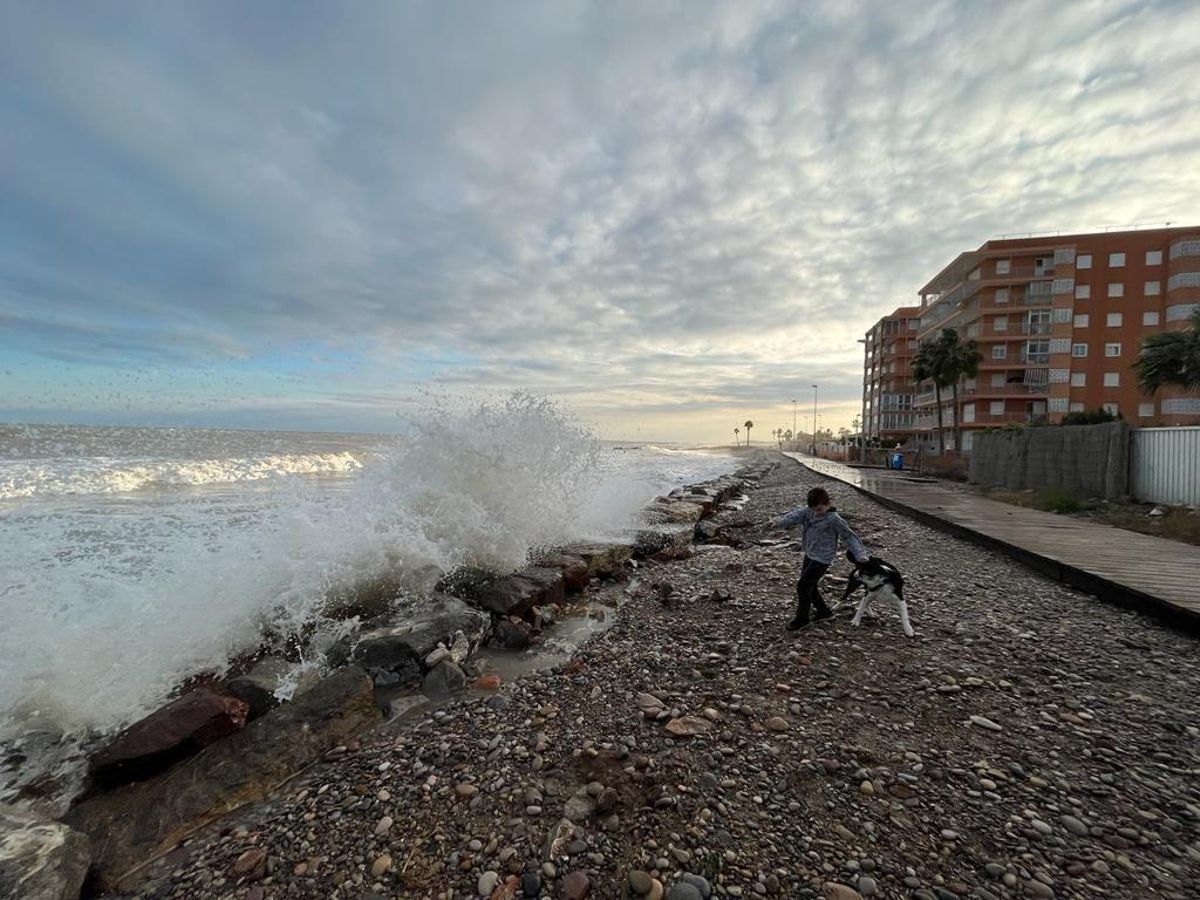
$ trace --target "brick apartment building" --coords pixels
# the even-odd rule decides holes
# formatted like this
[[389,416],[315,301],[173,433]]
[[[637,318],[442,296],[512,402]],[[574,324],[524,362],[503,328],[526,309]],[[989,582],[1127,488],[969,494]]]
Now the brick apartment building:
[[867,333],[864,369],[864,432],[869,437],[936,445],[937,414],[932,386],[913,384],[908,368],[917,345],[950,326],[978,342],[983,357],[978,376],[963,383],[957,412],[947,390],[942,398],[945,445],[952,448],[955,414],[961,412],[964,450],[969,450],[974,430],[1015,422],[1058,421],[1069,411],[1103,408],[1119,414],[1135,426],[1200,425],[1200,396],[1166,388],[1152,398],[1141,392],[1131,368],[1146,336],[1160,331],[1187,328],[1192,312],[1200,306],[1200,230],[1199,226],[987,241],[976,250],[961,253],[920,289],[920,307],[903,307],[882,319]]

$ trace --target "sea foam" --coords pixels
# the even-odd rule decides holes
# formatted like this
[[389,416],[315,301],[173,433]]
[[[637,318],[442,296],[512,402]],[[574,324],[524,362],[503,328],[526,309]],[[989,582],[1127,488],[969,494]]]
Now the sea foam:
[[500,401],[434,404],[412,419],[406,439],[365,464],[336,492],[323,491],[313,479],[289,478],[246,503],[192,497],[125,507],[74,505],[67,515],[53,509],[0,515],[8,540],[0,543],[0,613],[0,723],[10,735],[35,725],[73,732],[115,729],[160,705],[182,681],[200,672],[223,672],[231,658],[257,648],[264,632],[298,635],[320,625],[328,596],[364,580],[383,577],[420,594],[442,573],[467,564],[505,572],[521,565],[533,548],[602,536],[629,525],[657,487],[621,468],[573,418],[545,399],[520,394]]

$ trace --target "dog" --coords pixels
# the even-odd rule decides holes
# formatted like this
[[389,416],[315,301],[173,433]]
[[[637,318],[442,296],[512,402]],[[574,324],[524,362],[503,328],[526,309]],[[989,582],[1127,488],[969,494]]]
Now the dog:
[[852,626],[858,627],[864,614],[874,599],[894,599],[897,605],[904,634],[910,638],[914,637],[914,631],[909,620],[907,606],[903,593],[904,579],[896,567],[878,557],[871,557],[865,562],[857,562],[849,552],[846,556],[855,567],[848,580],[841,602],[845,602],[854,591],[861,587],[866,591],[851,622]]

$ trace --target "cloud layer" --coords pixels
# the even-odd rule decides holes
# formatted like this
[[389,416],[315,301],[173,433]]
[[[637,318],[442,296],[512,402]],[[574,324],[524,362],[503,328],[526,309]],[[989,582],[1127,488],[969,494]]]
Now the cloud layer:
[[857,409],[862,362],[856,338],[958,252],[999,233],[1195,219],[1200,188],[1200,61],[1194,51],[1200,8],[1188,2],[839,3],[181,4],[37,4],[10,9],[0,47],[0,346],[12,360],[0,385],[0,412],[218,420],[382,428],[414,385],[434,381],[459,389],[523,387],[558,396],[609,435],[724,440],[738,419],[790,426],[790,399],[809,400],[816,381],[831,424],[846,424]]

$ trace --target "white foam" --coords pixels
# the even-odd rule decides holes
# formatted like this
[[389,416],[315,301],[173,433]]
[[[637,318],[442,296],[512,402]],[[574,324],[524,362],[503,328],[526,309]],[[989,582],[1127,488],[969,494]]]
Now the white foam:
[[72,457],[9,461],[0,466],[0,500],[62,495],[105,494],[131,492],[155,486],[201,485],[259,481],[295,475],[322,475],[350,473],[362,468],[362,463],[350,452],[332,453],[282,454],[262,456],[187,460],[167,459],[120,459],[101,457],[76,458]]
[[[418,592],[441,573],[467,563],[505,571],[521,566],[531,548],[597,537],[630,525],[640,507],[672,479],[670,471],[632,471],[551,402],[520,394],[503,401],[468,404],[436,403],[411,422],[411,436],[383,457],[370,459],[334,492],[319,479],[283,479],[260,491],[151,494],[137,502],[126,493],[62,499],[0,511],[0,723],[11,733],[32,720],[71,731],[113,729],[158,706],[182,680],[200,671],[222,672],[232,656],[255,649],[263,632],[296,633],[320,621],[323,602],[330,592],[369,577],[388,575]],[[716,474],[726,462],[715,456],[702,464]]]

